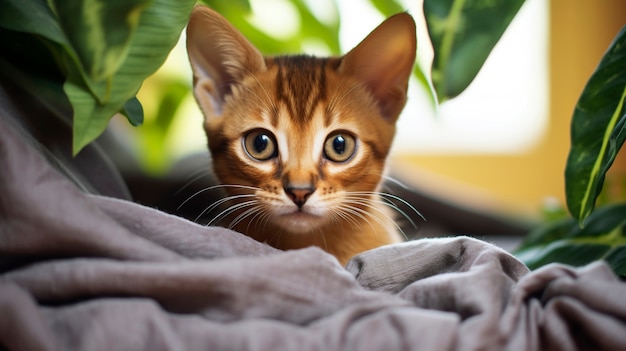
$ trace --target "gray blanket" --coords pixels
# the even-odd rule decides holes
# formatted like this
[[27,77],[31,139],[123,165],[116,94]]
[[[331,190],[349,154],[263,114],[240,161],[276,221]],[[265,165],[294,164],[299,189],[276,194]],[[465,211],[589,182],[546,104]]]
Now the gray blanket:
[[331,256],[315,248],[282,252],[226,229],[206,227],[124,200],[93,195],[80,190],[47,161],[15,128],[0,117],[0,349],[17,350],[499,350],[613,350],[626,349],[626,287],[600,262],[579,269],[556,265],[532,272],[505,251],[490,244],[466,237],[420,240],[376,249],[353,258],[345,269]]

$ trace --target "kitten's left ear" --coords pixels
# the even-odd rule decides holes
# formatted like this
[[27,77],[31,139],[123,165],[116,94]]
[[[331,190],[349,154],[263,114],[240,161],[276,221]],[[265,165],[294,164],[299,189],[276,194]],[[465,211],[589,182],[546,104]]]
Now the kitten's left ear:
[[377,101],[384,117],[393,122],[397,119],[405,104],[408,82],[414,64],[416,52],[416,27],[413,19],[408,13],[400,13],[389,18],[375,29],[358,45],[344,56],[340,65],[339,71],[353,76],[363,82]]
[[206,118],[220,114],[225,97],[230,93],[233,84],[239,83],[246,75],[265,70],[265,63],[262,55],[246,38],[223,17],[215,11],[204,6],[197,5],[192,11],[187,28],[187,49],[193,72],[194,94]]

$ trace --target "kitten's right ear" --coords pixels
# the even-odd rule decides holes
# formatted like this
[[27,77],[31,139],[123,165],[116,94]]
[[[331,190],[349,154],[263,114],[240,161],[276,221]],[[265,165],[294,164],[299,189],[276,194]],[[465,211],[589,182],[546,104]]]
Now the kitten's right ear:
[[395,122],[404,106],[406,101],[408,83],[414,65],[416,53],[416,26],[412,17],[407,13],[400,13],[387,19],[375,29],[359,44],[344,56],[339,68],[340,72],[349,74],[360,80],[369,90],[377,101],[383,116],[389,120]]
[[230,93],[233,84],[242,80],[245,75],[265,70],[265,65],[263,56],[246,38],[223,17],[213,10],[203,6],[196,6],[192,11],[187,28],[187,49],[193,73],[194,94],[206,118],[213,115],[220,115],[225,96]]

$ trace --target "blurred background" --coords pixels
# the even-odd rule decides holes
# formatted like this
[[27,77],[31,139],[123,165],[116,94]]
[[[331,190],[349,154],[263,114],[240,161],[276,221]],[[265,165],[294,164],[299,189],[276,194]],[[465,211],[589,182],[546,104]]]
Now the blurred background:
[[[564,212],[564,169],[569,146],[569,126],[575,104],[585,84],[611,41],[626,21],[626,0],[581,1],[561,0],[527,0],[491,54],[475,81],[460,96],[436,108],[429,88],[415,78],[409,89],[409,102],[398,123],[398,132],[391,160],[391,176],[407,186],[402,196],[422,212],[431,223],[425,236],[458,233],[504,234],[513,236],[512,243],[536,223]],[[422,1],[342,0],[234,0],[230,1],[204,1],[225,16],[266,55],[306,52],[321,55],[339,55],[351,49],[387,16],[405,9],[414,16],[418,25],[418,65],[427,73],[433,56],[421,9]],[[189,168],[180,166],[191,157],[207,157],[207,141],[202,128],[202,116],[191,94],[191,72],[187,59],[183,37],[161,69],[145,82],[138,95],[146,113],[143,127],[133,129],[124,118],[115,117],[111,126],[124,142],[133,161],[141,165],[141,171],[159,180],[181,171],[191,183],[198,174],[202,177],[204,163],[193,162]],[[130,184],[138,201],[158,206],[158,200],[150,197],[149,185],[142,186]],[[622,159],[616,160],[611,172],[622,179],[626,178],[626,161],[622,152]],[[463,222],[467,226],[440,225],[444,222]]]

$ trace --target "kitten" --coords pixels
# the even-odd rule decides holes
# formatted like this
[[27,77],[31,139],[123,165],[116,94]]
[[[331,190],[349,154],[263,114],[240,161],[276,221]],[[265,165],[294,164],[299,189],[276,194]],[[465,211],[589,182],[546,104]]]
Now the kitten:
[[414,64],[416,48],[415,25],[411,15],[402,13],[389,18],[346,55],[341,57],[319,58],[305,55],[265,57],[240,33],[220,15],[209,8],[198,6],[193,10],[187,29],[187,48],[193,72],[195,97],[205,117],[204,126],[212,155],[214,170],[228,195],[231,206],[225,213],[230,214],[230,224],[235,230],[280,249],[295,249],[315,245],[334,255],[343,265],[356,254],[382,245],[402,241],[389,209],[390,203],[379,193],[389,150],[395,133],[395,123],[405,103],[408,80]]

